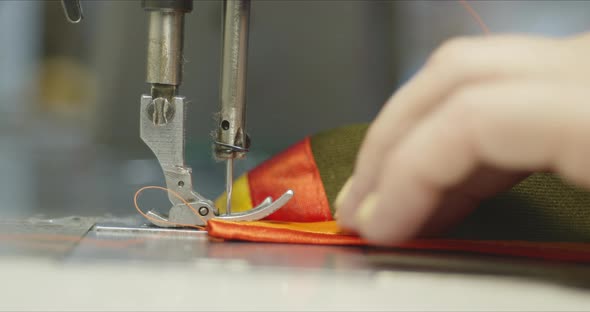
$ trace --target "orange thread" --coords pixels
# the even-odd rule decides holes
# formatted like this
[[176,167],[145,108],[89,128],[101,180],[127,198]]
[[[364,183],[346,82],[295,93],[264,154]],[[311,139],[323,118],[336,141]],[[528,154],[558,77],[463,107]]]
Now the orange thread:
[[468,2],[467,0],[458,0],[458,1],[472,17],[478,24],[483,32],[487,35],[491,33],[488,27],[485,23],[481,17],[473,8]]
[[189,224],[176,223],[157,219],[148,215],[141,210],[137,201],[139,196],[144,190],[151,189],[156,189],[165,191],[170,193],[180,200],[184,204],[192,210],[194,214],[198,216],[202,220],[204,224],[207,224],[207,220],[203,218],[193,206],[185,200],[176,192],[164,187],[158,186],[146,186],[141,188],[135,193],[134,198],[134,205],[137,211],[145,218],[155,223],[164,223],[172,225],[176,227],[184,227],[195,228],[200,230],[204,230],[207,228],[204,226],[200,226]]

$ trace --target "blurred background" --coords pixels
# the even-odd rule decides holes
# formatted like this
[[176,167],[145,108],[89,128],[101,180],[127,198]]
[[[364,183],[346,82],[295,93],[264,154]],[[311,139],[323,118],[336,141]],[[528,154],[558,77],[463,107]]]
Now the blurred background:
[[[34,216],[53,217],[71,216],[133,215],[132,198],[134,191],[144,185],[163,185],[162,172],[150,151],[139,139],[139,96],[149,91],[145,78],[147,18],[138,1],[82,1],[85,19],[77,25],[67,23],[59,1],[0,1],[0,190],[0,216],[9,218]],[[430,53],[443,41],[454,36],[481,34],[481,30],[457,1],[252,1],[248,83],[248,129],[254,143],[248,159],[238,162],[238,173],[251,168],[278,151],[315,132],[351,123],[369,122],[392,92],[418,70]],[[180,93],[189,99],[188,160],[193,169],[197,190],[214,199],[223,189],[224,166],[213,161],[210,150],[213,115],[217,111],[220,59],[221,1],[194,1],[194,11],[186,19],[184,82]],[[560,36],[586,31],[590,26],[590,1],[472,1],[472,6],[477,10],[493,32],[515,32]],[[164,194],[147,194],[151,206],[165,208],[168,204]]]

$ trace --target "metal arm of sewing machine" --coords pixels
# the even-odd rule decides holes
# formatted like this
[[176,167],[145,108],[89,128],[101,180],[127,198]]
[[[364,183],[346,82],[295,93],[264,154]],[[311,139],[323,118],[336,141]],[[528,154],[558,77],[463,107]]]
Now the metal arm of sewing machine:
[[[168,213],[149,211],[153,224],[163,227],[174,227],[178,224],[204,225],[209,218],[218,218],[235,221],[248,221],[262,219],[279,209],[292,198],[293,192],[288,190],[274,202],[270,197],[248,212],[231,213],[231,191],[233,179],[233,159],[244,157],[249,148],[250,140],[245,129],[246,77],[250,0],[223,0],[223,39],[221,81],[221,109],[216,131],[217,135],[213,150],[216,158],[227,161],[226,188],[227,195],[226,214],[222,215],[212,201],[204,197],[194,190],[192,171],[185,163],[185,124],[187,104],[185,98],[178,93],[182,80],[184,33],[184,16],[193,10],[193,0],[142,0],[141,5],[148,12],[149,18],[147,54],[147,81],[151,86],[150,94],[141,96],[140,117],[140,136],[155,154],[163,170],[167,188],[172,191],[168,197],[172,204]],[[83,18],[82,10],[78,0],[62,0],[65,13],[70,22],[77,23]],[[187,207],[187,203],[195,209]]]

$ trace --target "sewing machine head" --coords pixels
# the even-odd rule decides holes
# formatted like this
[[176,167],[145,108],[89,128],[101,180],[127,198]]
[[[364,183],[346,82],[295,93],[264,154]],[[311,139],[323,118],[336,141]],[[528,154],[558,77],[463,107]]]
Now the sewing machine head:
[[[223,11],[223,39],[219,120],[216,127],[216,139],[213,145],[213,152],[216,158],[227,161],[226,174],[227,212],[222,216],[212,201],[204,197],[194,190],[192,182],[192,173],[185,161],[185,116],[187,105],[185,98],[179,95],[179,88],[182,82],[182,67],[184,63],[184,16],[193,10],[193,0],[142,0],[141,5],[149,16],[147,62],[147,83],[151,84],[150,94],[141,96],[140,115],[140,137],[155,154],[163,170],[172,206],[167,215],[152,210],[148,214],[152,223],[162,227],[175,227],[181,225],[204,225],[209,218],[219,218],[236,221],[244,220],[249,221],[262,219],[279,209],[292,198],[293,192],[288,190],[274,202],[270,197],[250,211],[231,214],[231,198],[233,179],[233,161],[246,155],[251,144],[245,128],[246,123],[245,112],[248,35],[250,8],[250,0],[224,0]],[[78,22],[84,17],[78,0],[62,0],[66,15],[71,22]]]

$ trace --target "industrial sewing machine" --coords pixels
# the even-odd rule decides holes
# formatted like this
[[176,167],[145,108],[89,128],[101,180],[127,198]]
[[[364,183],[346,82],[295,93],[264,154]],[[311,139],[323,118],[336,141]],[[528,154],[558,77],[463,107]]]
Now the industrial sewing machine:
[[[250,7],[250,0],[223,0],[222,57],[220,95],[220,110],[213,150],[215,158],[226,161],[226,213],[222,214],[212,201],[199,194],[193,189],[191,168],[186,166],[184,155],[185,151],[185,115],[187,107],[187,100],[179,94],[179,88],[182,82],[184,33],[184,15],[191,12],[193,7],[193,0],[142,0],[141,5],[149,16],[147,55],[147,83],[151,84],[151,94],[141,96],[140,115],[140,136],[155,154],[163,170],[172,206],[167,214],[151,211],[147,213],[152,223],[161,227],[177,227],[181,225],[204,225],[209,218],[217,218],[235,221],[249,221],[262,219],[279,209],[293,197],[293,191],[288,190],[280,197],[274,201],[270,197],[248,212],[231,213],[231,202],[233,178],[233,160],[245,157],[250,145],[250,139],[245,129],[246,123],[245,112],[247,56]],[[68,20],[73,23],[81,22],[83,15],[79,0],[61,0]]]

